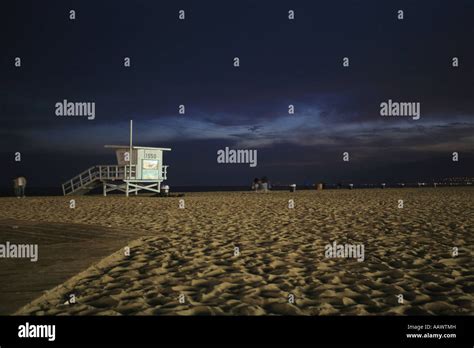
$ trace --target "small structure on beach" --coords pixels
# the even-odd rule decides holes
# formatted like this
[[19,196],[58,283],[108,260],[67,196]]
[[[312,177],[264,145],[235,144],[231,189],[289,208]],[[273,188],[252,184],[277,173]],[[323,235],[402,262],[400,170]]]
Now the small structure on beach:
[[116,154],[117,164],[113,165],[96,165],[84,171],[62,185],[63,195],[78,195],[86,193],[102,184],[103,190],[103,195],[106,196],[108,192],[116,190],[124,192],[128,197],[131,192],[137,194],[141,190],[152,191],[150,192],[160,193],[161,183],[167,179],[167,170],[168,166],[163,165],[163,152],[172,150],[169,148],[147,147],[139,146],[133,146],[132,141],[132,120],[130,126],[130,145],[105,145],[106,148],[114,149]]

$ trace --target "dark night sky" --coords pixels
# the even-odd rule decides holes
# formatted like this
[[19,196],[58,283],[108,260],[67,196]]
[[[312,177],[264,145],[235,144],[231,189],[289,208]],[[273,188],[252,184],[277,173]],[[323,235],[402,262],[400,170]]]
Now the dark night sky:
[[[104,144],[126,144],[128,140],[128,120],[134,119],[136,145],[172,147],[173,151],[165,154],[170,185],[246,185],[256,176],[268,175],[274,182],[289,183],[350,180],[357,182],[424,180],[449,176],[474,176],[474,1],[308,1],[151,1],[2,1],[0,8],[1,49],[0,72],[0,158],[2,165],[0,187],[8,186],[14,176],[25,175],[31,186],[56,186],[92,165],[115,163],[114,153],[102,148]],[[421,102],[421,120],[408,118],[384,118],[379,115],[379,104],[388,100]],[[216,150],[226,147],[258,149],[258,167],[216,163]],[[96,102],[96,119],[56,117],[54,104],[63,100]],[[459,57],[460,66],[454,69],[450,63],[453,56]],[[453,151],[459,152],[460,161],[454,164],[450,158]],[[351,152],[350,163],[342,162],[343,151]],[[178,20],[178,9],[186,10],[186,21]],[[287,115],[288,104],[295,104],[295,116]],[[125,56],[131,58],[132,68],[122,67]],[[15,163],[13,153],[22,152],[22,163]],[[350,57],[350,68],[341,67],[344,56]],[[186,105],[186,115],[178,115],[178,104]],[[233,68],[233,57],[240,57],[241,68]],[[295,21],[289,21],[287,17],[289,9],[295,10]],[[14,68],[14,59],[22,57],[22,68]],[[69,20],[69,9],[76,10],[77,20]],[[405,20],[397,20],[397,9],[404,10]]]

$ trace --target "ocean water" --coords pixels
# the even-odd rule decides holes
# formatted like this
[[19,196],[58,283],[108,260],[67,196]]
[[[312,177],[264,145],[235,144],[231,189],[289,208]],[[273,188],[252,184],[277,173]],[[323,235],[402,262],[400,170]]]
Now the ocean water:
[[[251,186],[170,186],[170,192],[182,193],[183,192],[205,192],[228,191],[251,191]],[[58,196],[62,195],[62,191],[61,187],[26,187],[26,196]],[[325,184],[323,189],[347,189],[349,188],[348,184]],[[380,189],[381,185],[379,184],[354,184],[353,188],[356,189],[367,188]],[[0,196],[14,196],[13,188],[0,188]],[[282,185],[278,186],[272,186],[271,190],[282,191],[289,190],[289,185]],[[314,186],[297,185],[297,190],[315,190]],[[87,194],[102,194],[102,187],[98,187]],[[400,186],[396,183],[387,183],[385,188],[400,188]],[[405,188],[414,187],[418,187],[418,183],[406,183]],[[473,183],[458,183],[452,186],[471,186]],[[445,183],[443,184],[438,184],[438,187],[451,186]],[[423,187],[433,187],[433,183],[428,183]],[[121,191],[107,193],[110,194],[123,194]]]

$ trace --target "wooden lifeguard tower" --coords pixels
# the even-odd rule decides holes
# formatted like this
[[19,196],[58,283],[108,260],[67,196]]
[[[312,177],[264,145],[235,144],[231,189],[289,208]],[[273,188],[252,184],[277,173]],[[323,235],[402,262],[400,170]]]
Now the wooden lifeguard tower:
[[130,125],[130,145],[105,145],[105,147],[115,149],[117,165],[97,165],[90,168],[76,176],[62,185],[63,195],[79,195],[84,194],[97,187],[102,185],[103,189],[103,195],[106,196],[108,192],[116,190],[124,192],[128,197],[131,192],[137,194],[141,190],[152,191],[150,192],[160,193],[161,183],[167,179],[167,170],[168,166],[163,165],[163,152],[172,150],[168,148],[145,147],[132,145],[132,130],[133,124],[131,120]]

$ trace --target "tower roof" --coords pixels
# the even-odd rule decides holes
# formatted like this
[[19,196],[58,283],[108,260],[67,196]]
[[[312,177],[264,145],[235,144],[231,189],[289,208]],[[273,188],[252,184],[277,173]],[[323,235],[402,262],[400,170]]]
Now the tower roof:
[[[158,150],[167,151],[171,151],[171,148],[153,147],[135,146],[136,145],[132,146],[133,149],[141,149]],[[103,147],[107,148],[120,149],[129,149],[130,147],[129,145],[106,145]]]

